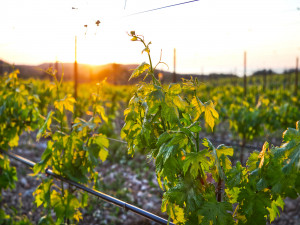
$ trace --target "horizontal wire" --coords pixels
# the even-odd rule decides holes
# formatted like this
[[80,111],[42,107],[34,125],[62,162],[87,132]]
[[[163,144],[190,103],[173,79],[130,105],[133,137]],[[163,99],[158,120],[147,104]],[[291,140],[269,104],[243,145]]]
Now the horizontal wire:
[[125,144],[129,144],[125,141],[124,141],[117,139],[106,137],[105,136],[106,139],[117,142]]
[[[54,177],[55,178],[72,185],[82,190],[98,197],[110,203],[125,209],[125,210],[129,210],[135,213],[148,219],[156,222],[160,224],[169,224],[174,225],[176,224],[167,221],[167,220],[160,217],[147,211],[130,204],[101,192],[94,189],[89,188],[83,185],[66,178],[59,175],[55,173],[50,169],[46,167],[45,172],[45,173]],[[7,155],[12,158],[28,166],[33,167],[36,163],[23,157],[13,153],[0,149],[0,152]]]
[[145,13],[154,11],[163,9],[176,6],[186,4],[196,2],[200,0],[191,0],[193,1],[189,1],[175,4],[161,7],[152,9],[139,12],[127,15],[128,16],[124,16],[124,17],[128,17],[131,16]]
[[[230,146],[243,147],[242,144],[240,144],[236,143],[223,140],[217,140],[209,138],[207,139],[211,140],[213,142],[222,143]],[[121,140],[113,138],[107,137],[103,137],[106,139],[116,142],[124,144],[128,144],[128,142]],[[244,148],[248,148],[249,149],[251,148],[255,149],[259,149],[263,148],[260,146],[256,146],[248,144],[244,145]],[[60,127],[56,127],[56,125],[50,125],[50,127],[54,127],[58,128]],[[65,129],[67,129],[72,130],[69,128],[65,127]],[[204,137],[206,138],[208,137]]]

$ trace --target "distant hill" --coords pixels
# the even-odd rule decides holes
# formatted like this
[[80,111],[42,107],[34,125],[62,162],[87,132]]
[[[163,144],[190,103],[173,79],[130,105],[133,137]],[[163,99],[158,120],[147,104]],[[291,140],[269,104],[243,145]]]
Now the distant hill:
[[[142,80],[144,76],[128,81],[128,80],[132,72],[138,65],[134,64],[129,64],[125,65],[123,64],[110,63],[110,64],[93,66],[86,64],[78,64],[78,76],[79,82],[88,82],[93,81],[95,82],[100,81],[106,78],[109,83],[123,85],[136,83]],[[19,69],[20,71],[20,77],[26,79],[30,78],[43,79],[49,78],[49,75],[45,71],[51,67],[58,71],[58,76],[60,77],[63,71],[64,75],[64,80],[72,80],[74,76],[74,63],[44,63],[36,66],[28,65],[15,65],[14,68]],[[178,81],[183,78],[187,78],[191,77],[197,78],[202,81],[218,78],[231,77],[236,77],[235,75],[229,74],[212,74],[208,75],[190,74],[176,74],[176,80]],[[159,70],[155,70],[155,75],[158,79],[158,74],[161,73],[161,79],[163,83],[169,83],[173,82],[173,73]],[[9,72],[13,70],[12,66],[5,62],[0,60],[0,75],[4,74],[4,72]],[[152,80],[148,76],[145,81]]]

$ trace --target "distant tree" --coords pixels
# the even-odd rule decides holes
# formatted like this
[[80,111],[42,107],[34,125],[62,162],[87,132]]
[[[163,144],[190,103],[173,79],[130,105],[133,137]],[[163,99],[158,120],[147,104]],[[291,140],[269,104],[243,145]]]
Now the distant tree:
[[262,69],[264,70],[258,70],[252,73],[254,74],[251,75],[259,75],[268,74],[266,75],[278,74],[271,69],[265,70],[267,69]]
[[285,70],[284,70],[283,74],[291,74],[296,72],[296,70],[294,69],[287,69]]

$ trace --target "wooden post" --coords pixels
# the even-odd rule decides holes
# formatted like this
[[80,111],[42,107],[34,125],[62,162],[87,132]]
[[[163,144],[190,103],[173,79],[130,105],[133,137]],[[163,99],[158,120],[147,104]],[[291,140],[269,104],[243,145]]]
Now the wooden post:
[[245,50],[244,55],[244,99],[246,97],[247,91],[247,84],[246,69],[246,64],[247,58],[246,60],[247,54]]
[[289,89],[291,84],[291,75],[288,70],[286,74],[287,78],[287,89]]
[[267,75],[267,73],[266,69],[264,69],[263,74],[263,91],[266,91]]
[[237,74],[237,70],[236,66],[234,70],[234,74],[236,77],[234,79],[234,86],[237,86],[238,82],[238,78],[239,79]]
[[176,78],[176,48],[174,48],[174,64],[173,79],[173,83],[176,83],[177,79]]
[[276,88],[276,77],[274,80],[274,75],[272,70],[270,68],[268,71],[269,82],[268,80],[269,88],[270,90],[274,90],[272,89]]
[[299,59],[297,56],[296,60],[296,64],[295,75],[295,88],[294,93],[295,91],[295,96],[297,96],[298,92],[298,67]]

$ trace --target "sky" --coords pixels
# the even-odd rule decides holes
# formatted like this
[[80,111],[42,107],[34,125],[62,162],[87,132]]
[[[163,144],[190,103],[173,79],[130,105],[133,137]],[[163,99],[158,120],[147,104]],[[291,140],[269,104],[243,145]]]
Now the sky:
[[[152,41],[150,46],[153,62],[158,62],[161,55],[163,60],[169,67],[160,64],[159,69],[173,71],[174,67],[173,56],[174,48],[176,48],[176,72],[181,73],[235,73],[239,75],[243,75],[244,52],[247,51],[247,74],[251,74],[253,71],[266,68],[280,72],[284,69],[295,68],[296,58],[300,56],[300,0],[202,0],[145,13],[135,14],[144,11],[184,2],[189,0],[59,0],[0,0],[0,59],[13,64],[25,64],[36,65],[47,62],[74,62],[75,56],[75,35],[77,39],[77,59],[79,63],[95,64],[120,63],[126,64],[141,63],[148,60],[146,56],[141,54],[143,47],[141,43],[131,42],[128,33],[132,30],[145,37],[146,42]],[[102,23],[98,26],[94,23],[98,20]]]

